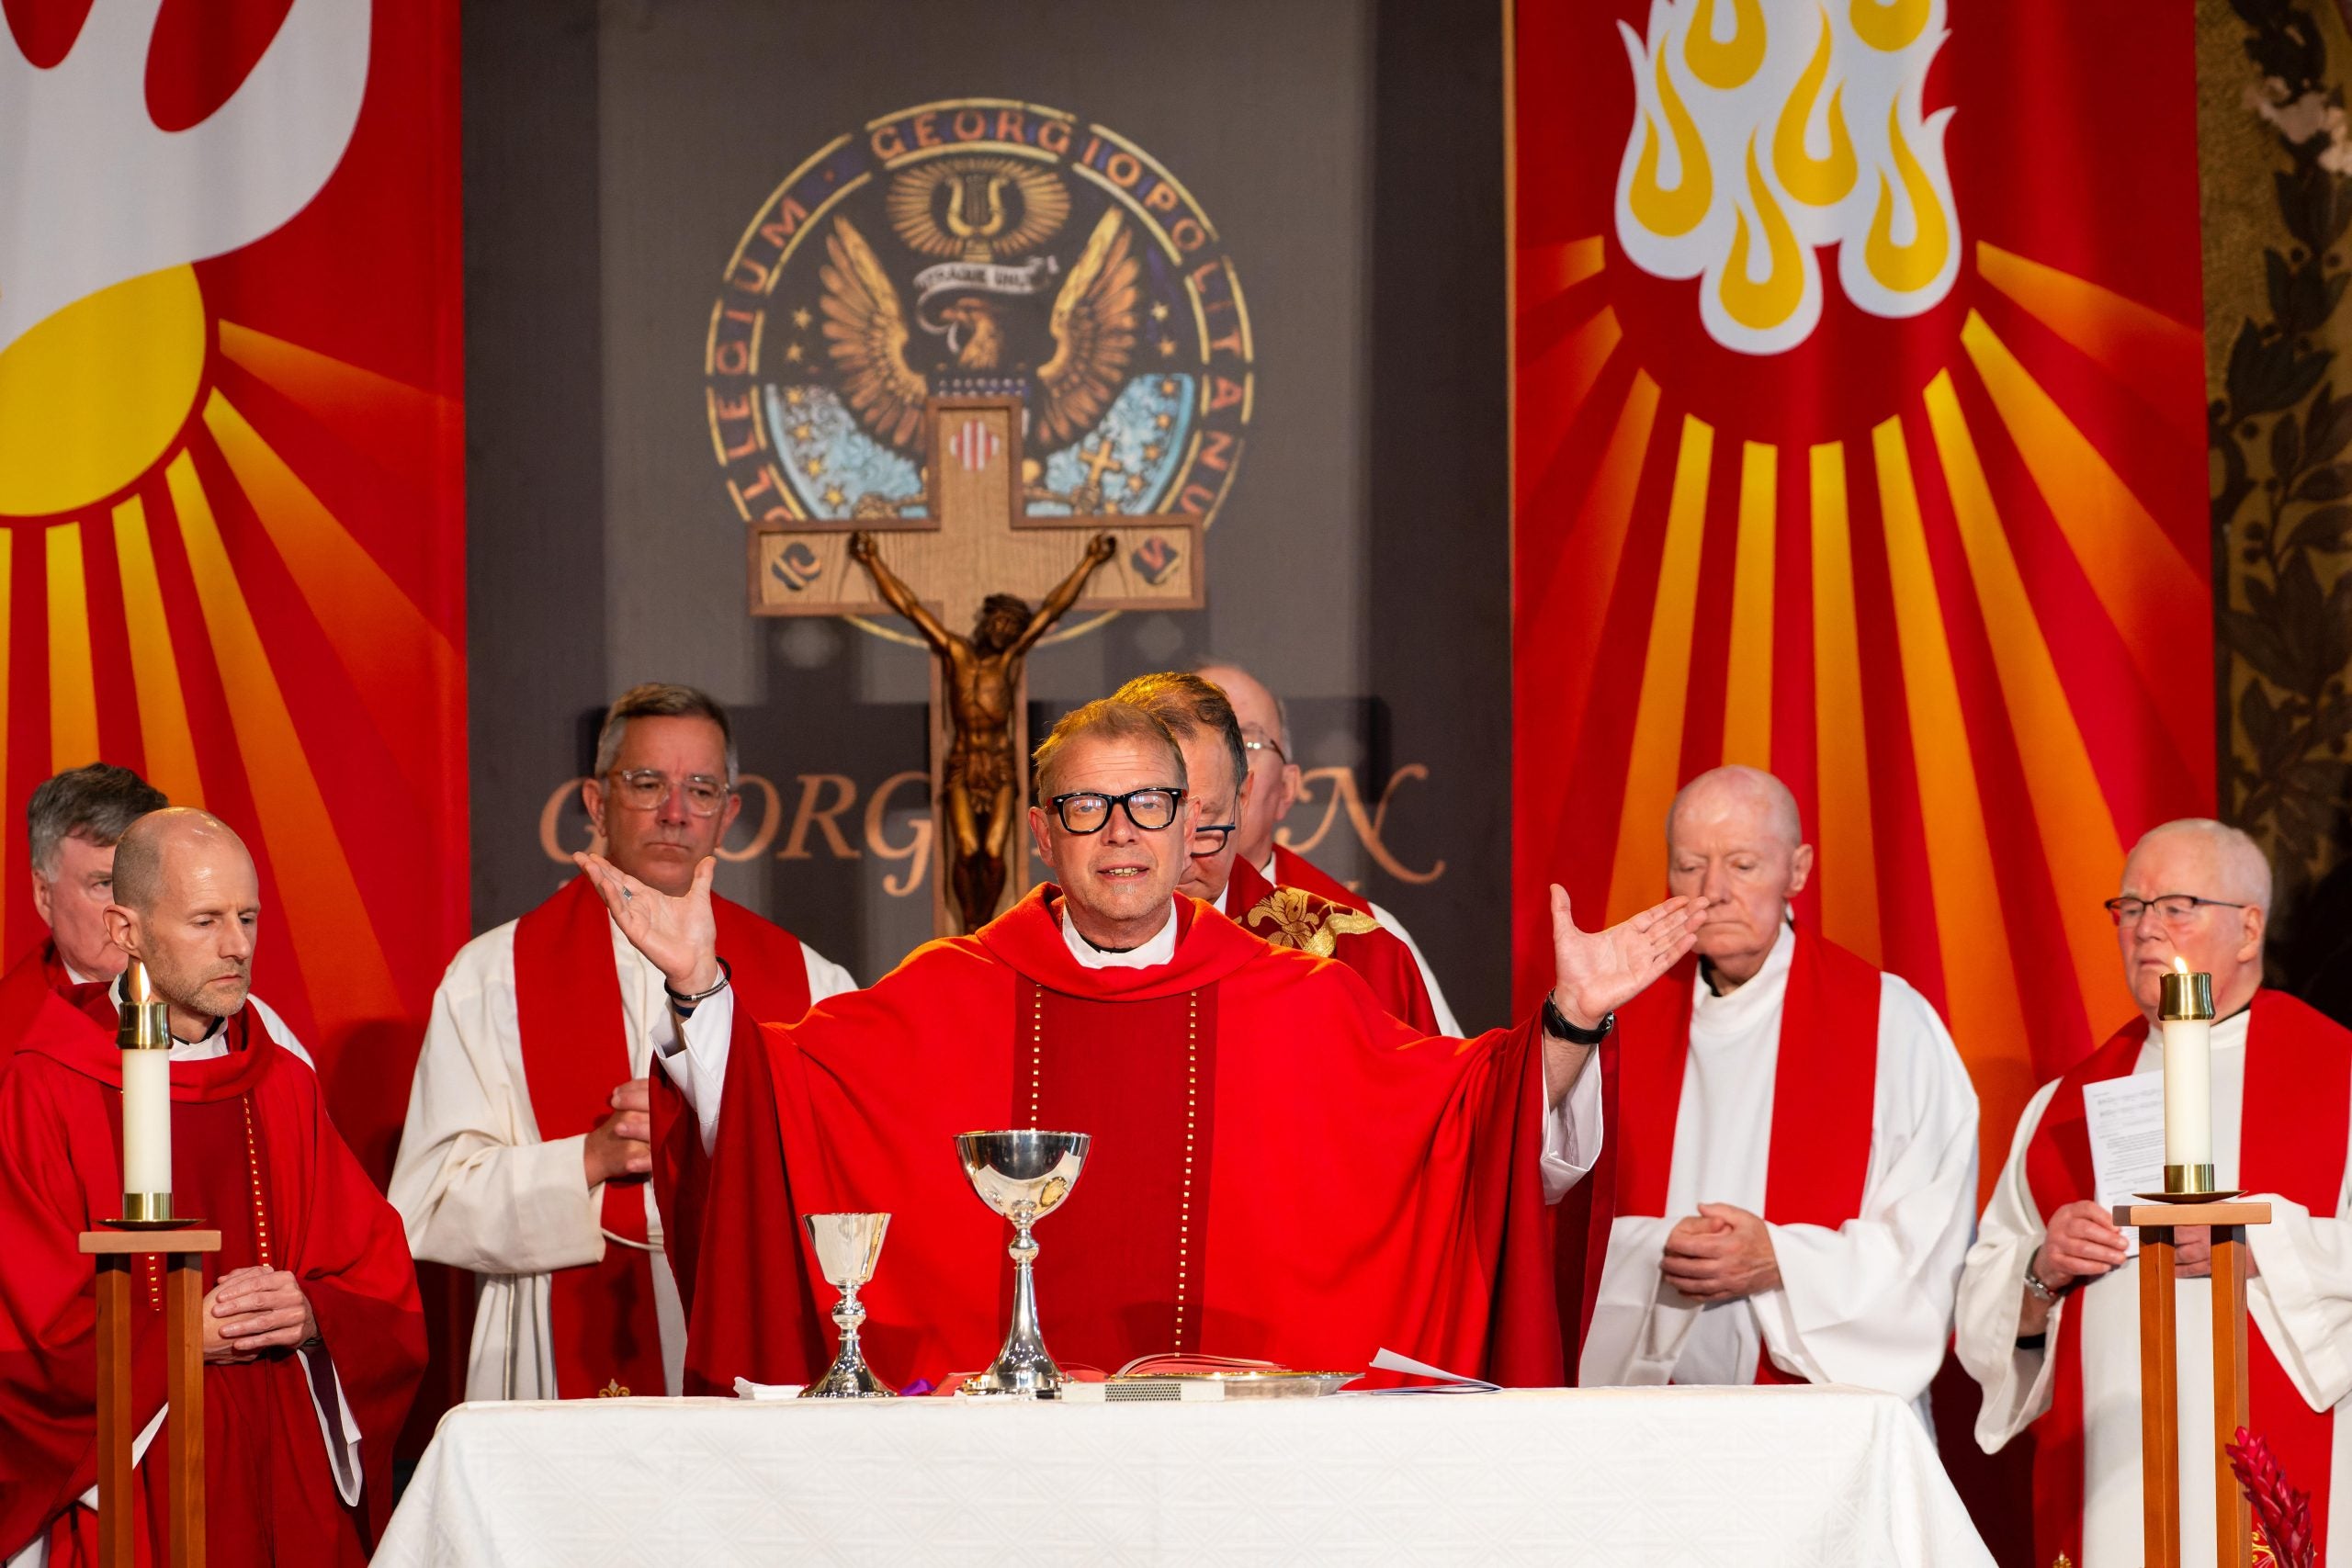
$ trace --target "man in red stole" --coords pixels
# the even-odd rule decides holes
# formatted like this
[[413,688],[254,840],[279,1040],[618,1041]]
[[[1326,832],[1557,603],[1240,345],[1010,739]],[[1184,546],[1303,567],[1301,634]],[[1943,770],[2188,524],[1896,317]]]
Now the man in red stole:
[[1291,742],[1286,710],[1281,700],[1246,671],[1223,660],[1203,662],[1197,672],[1219,687],[1236,709],[1250,766],[1250,800],[1238,818],[1237,863],[1269,887],[1302,890],[1372,917],[1404,945],[1415,963],[1440,1034],[1458,1035],[1461,1032],[1436,977],[1409,933],[1391,912],[1354,891],[1276,839],[1276,829],[1301,795],[1301,770],[1286,750]]
[[[204,812],[178,808],[141,817],[117,847],[108,924],[118,946],[141,961],[170,1010],[174,1206],[219,1228],[223,1248],[203,1261],[205,1504],[209,1562],[238,1564],[358,1563],[390,1506],[390,1452],[424,1363],[424,1325],[412,1265],[398,1223],[329,1121],[315,1074],[245,1007],[260,901],[254,866],[234,832]],[[122,1209],[120,1065],[111,1000],[93,994],[80,1009],[49,997],[0,1077],[0,1553],[90,1562],[96,1551],[95,1271],[76,1238]],[[160,1275],[152,1258],[139,1265],[133,1280],[134,1533],[151,1561],[163,1561],[164,1470],[156,1443],[174,1440],[164,1393],[164,1327]]]
[[1255,780],[1249,772],[1247,745],[1231,704],[1220,689],[1197,673],[1170,671],[1138,677],[1122,685],[1114,697],[1146,708],[1165,724],[1180,743],[1201,819],[1177,895],[1199,900],[1269,942],[1342,963],[1358,973],[1385,1010],[1423,1036],[1442,1032],[1412,953],[1399,939],[1362,910],[1302,888],[1275,888],[1238,855],[1239,821],[1249,815]]
[[[1095,1140],[1078,1193],[1042,1228],[1038,1282],[1049,1345],[1067,1363],[1113,1369],[1141,1353],[1182,1351],[1272,1359],[1296,1367],[1358,1370],[1384,1345],[1443,1366],[1541,1385],[1560,1378],[1544,1199],[1591,1156],[1572,1146],[1562,1108],[1611,1010],[1688,950],[1691,904],[1676,898],[1600,935],[1576,931],[1563,892],[1553,890],[1558,984],[1542,1018],[1471,1041],[1421,1037],[1383,1011],[1354,971],[1264,942],[1175,892],[1197,818],[1181,750],[1161,722],[1134,705],[1104,699],[1067,716],[1036,752],[1033,840],[1055,878],[977,934],[927,944],[876,987],[820,1005],[796,1027],[739,1025],[705,1212],[687,1367],[691,1389],[808,1379],[831,1354],[819,1314],[833,1299],[816,1278],[795,1215],[854,1209],[893,1213],[888,1248],[866,1302],[868,1358],[886,1378],[938,1380],[988,1364],[1001,1340],[1006,1228],[968,1190],[951,1140],[971,1128],[1031,1126],[1087,1131]],[[664,900],[593,857],[582,858],[627,933],[684,993],[715,982],[718,939],[700,895]],[[684,1111],[660,1080],[656,1124]]]
[[103,912],[110,901],[115,845],[132,821],[170,803],[131,770],[96,762],[54,775],[36,787],[27,806],[28,833],[34,904],[51,934],[0,977],[0,1056],[14,1048],[50,993],[70,994],[74,987],[110,982],[122,972],[127,958],[107,936]]
[[[475,1270],[480,1287],[466,1397],[533,1399],[679,1392],[685,1328],[651,1185],[647,1077],[652,1057],[675,1054],[678,1067],[724,1059],[726,1034],[704,1042],[717,1015],[681,1027],[660,973],[620,936],[589,883],[577,878],[532,911],[477,937],[456,955],[440,987],[413,1083],[406,1128],[390,1189],[417,1258]],[[684,893],[738,814],[737,758],[727,713],[712,697],[687,686],[646,684],[627,692],[608,708],[582,798],[614,863],[663,894]],[[766,1017],[796,1021],[811,1001],[854,987],[850,976],[775,925],[729,901],[713,900],[735,983]]]
[[[2352,1033],[2291,998],[2262,987],[2262,953],[2272,876],[2259,849],[2238,829],[2191,818],[2152,829],[2127,858],[2113,914],[2128,986],[2142,1015],[2028,1103],[1965,1267],[1958,1301],[1957,1355],[1984,1391],[1975,1435],[1988,1453],[2028,1433],[2033,1445],[2035,1562],[2064,1554],[2087,1568],[2144,1560],[2137,1258],[2098,1200],[2087,1107],[2132,1075],[2160,1073],[2159,982],[2177,959],[2211,976],[2217,1020],[2211,1031],[2212,1151],[2218,1185],[2270,1204],[2272,1223],[2250,1227],[2250,1429],[2267,1439],[2292,1486],[2311,1492],[2315,1536],[2328,1562],[2352,1561],[2352,1530],[2330,1499],[2352,1477],[2352,1188],[2347,1188],[2347,1145],[2352,1143]],[[2177,1285],[2180,1563],[2215,1562],[2210,1287],[2199,1278]],[[2210,1237],[2184,1229],[2177,1256],[2184,1274],[2210,1274]]]
[[1669,888],[1708,899],[1693,954],[1627,1007],[1601,1053],[1607,1145],[1593,1176],[1562,1209],[1561,1274],[1564,1328],[1581,1326],[1580,1384],[1837,1382],[1879,1388],[1912,1401],[1925,1421],[1927,1389],[1945,1356],[1956,1277],[1973,1226],[1978,1100],[1937,1013],[1910,986],[1794,923],[1790,906],[1814,867],[1792,794],[1770,773],[1735,765],[1700,775],[1679,794],[1667,818]]

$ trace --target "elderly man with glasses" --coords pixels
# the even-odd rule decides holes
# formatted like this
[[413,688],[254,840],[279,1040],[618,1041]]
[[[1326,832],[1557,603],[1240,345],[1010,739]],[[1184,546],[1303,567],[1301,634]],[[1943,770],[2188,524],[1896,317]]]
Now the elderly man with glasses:
[[[700,996],[666,990],[662,975],[620,935],[587,878],[576,878],[534,910],[473,939],[455,957],[438,990],[413,1085],[406,1129],[390,1190],[417,1258],[474,1270],[481,1285],[468,1376],[469,1399],[678,1393],[684,1348],[684,1320],[650,1177],[658,1151],[651,1142],[647,1074],[657,1055],[674,1071],[709,1071],[714,1114],[730,1019],[729,979],[756,1017],[795,1020],[813,1002],[854,987],[853,977],[778,927],[724,899],[710,898],[733,970],[707,980]],[[627,692],[608,709],[582,797],[611,862],[662,895],[708,888],[714,852],[738,812],[736,753],[725,709],[693,687],[647,683]]]
[[[730,1076],[707,1171],[656,1165],[662,1190],[707,1190],[695,1250],[687,1371],[690,1393],[812,1378],[832,1353],[820,1314],[832,1300],[795,1224],[799,1213],[885,1210],[893,1215],[887,1255],[864,1300],[867,1359],[893,1384],[984,1367],[1000,1345],[1005,1226],[970,1193],[952,1142],[963,1131],[1011,1126],[1084,1131],[1094,1140],[1080,1186],[1046,1225],[1035,1272],[1050,1346],[1062,1361],[1113,1370],[1136,1355],[1172,1351],[1268,1359],[1300,1368],[1361,1370],[1383,1345],[1437,1364],[1533,1384],[1561,1377],[1545,1196],[1566,1189],[1594,1151],[1550,1144],[1612,1010],[1688,951],[1698,899],[1675,898],[1600,934],[1577,931],[1564,892],[1553,890],[1556,985],[1542,1014],[1468,1042],[1421,1035],[1387,1014],[1348,969],[1260,941],[1177,891],[1201,818],[1183,750],[1161,720],[1135,704],[1105,698],[1065,716],[1036,750],[1030,833],[1052,879],[978,932],[925,945],[875,987],[754,1030],[740,1006]],[[702,889],[671,898],[594,857],[582,857],[625,932],[684,994],[709,983],[729,953]],[[655,1081],[657,1141],[683,1105],[702,1085],[665,1075]]]
[[[2162,1071],[2157,1023],[2161,977],[2177,964],[2211,975],[2217,1020],[2211,1032],[2213,1153],[2218,1183],[2270,1203],[2273,1223],[2249,1228],[2251,1428],[2267,1438],[2294,1486],[2312,1491],[2315,1523],[2329,1562],[2352,1558],[2352,1525],[2329,1521],[2329,1491],[2352,1467],[2352,1192],[2347,1192],[2347,1134],[2352,1133],[2352,1033],[2261,981],[2271,873],[2258,847],[2236,828],[2190,818],[2152,829],[2128,856],[2118,897],[2109,900],[2127,983],[2141,1014],[2076,1067],[2041,1089],[2027,1107],[1963,1271],[1958,1303],[1958,1356],[1984,1390],[1975,1435],[1989,1452],[2029,1432],[2035,1446],[2035,1563],[2065,1555],[2088,1568],[2143,1558],[2137,1258],[2097,1197],[2088,1107],[2114,1079]],[[2210,1287],[2196,1280],[2177,1285],[2180,1563],[2215,1562]],[[2210,1273],[2210,1242],[2202,1230],[2182,1230],[2178,1258],[2183,1275]]]

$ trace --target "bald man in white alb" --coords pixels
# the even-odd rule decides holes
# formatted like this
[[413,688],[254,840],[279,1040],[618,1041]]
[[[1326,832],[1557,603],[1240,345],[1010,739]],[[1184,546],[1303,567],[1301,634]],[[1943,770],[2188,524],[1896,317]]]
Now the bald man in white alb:
[[1577,1369],[1581,1385],[1832,1382],[1877,1388],[1908,1399],[1925,1420],[1928,1385],[1943,1360],[1958,1271],[1970,1238],[1976,1190],[1977,1098],[1941,1019],[1911,986],[1797,924],[1790,907],[1814,869],[1793,796],[1769,773],[1730,766],[1694,778],[1675,799],[1666,824],[1669,890],[1708,900],[1693,954],[1620,1012],[1616,1034],[1601,1046],[1613,1090],[1605,1148],[1592,1179],[1594,1215],[1580,1235],[1565,1225],[1560,1245],[1572,1260],[1580,1247],[1589,1309]]
[[[2272,1223],[2249,1227],[2251,1427],[2267,1439],[2294,1487],[2310,1490],[2327,1561],[2352,1559],[2352,1526],[2326,1508],[2352,1482],[2352,1190],[2346,1188],[2352,1142],[2352,1032],[2261,982],[2271,873],[2257,846],[2236,828],[2189,818],[2152,829],[2127,858],[2112,913],[2126,981],[2141,1014],[2077,1067],[2041,1089],[2027,1107],[1967,1260],[1959,1295],[1957,1354],[1984,1391],[1975,1435],[1987,1452],[2032,1429],[2038,1467],[2034,1562],[2050,1562],[2062,1551],[2084,1568],[2141,1562],[2143,1550],[2137,1259],[2097,1198],[2085,1091],[2162,1068],[2157,1021],[2162,976],[2177,961],[2211,976],[2217,1018],[2211,1032],[2212,1155],[2218,1184],[2270,1204]],[[2176,1285],[2181,1564],[2215,1562],[2210,1287],[2199,1278]],[[2210,1240],[2199,1229],[2180,1232],[2182,1274],[2210,1274]]]

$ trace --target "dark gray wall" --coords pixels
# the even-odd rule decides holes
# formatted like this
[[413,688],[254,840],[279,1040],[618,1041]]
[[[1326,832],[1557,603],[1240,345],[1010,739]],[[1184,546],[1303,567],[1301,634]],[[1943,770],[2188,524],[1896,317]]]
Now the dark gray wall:
[[[1398,863],[1445,874],[1418,886],[1381,873],[1340,814],[1315,858],[1396,911],[1415,930],[1467,1024],[1501,1021],[1507,982],[1508,565],[1499,9],[1418,0],[953,5],[944,0],[780,5],[765,0],[505,1],[467,8],[468,238],[476,921],[484,926],[520,913],[563,876],[540,846],[541,807],[582,761],[584,714],[623,684],[659,677],[703,683],[737,708],[747,769],[779,784],[784,816],[764,855],[724,867],[721,886],[871,979],[928,933],[927,892],[885,893],[906,864],[872,854],[865,818],[875,786],[922,763],[923,657],[835,622],[755,622],[744,613],[742,529],[719,483],[702,407],[702,340],[725,262],[765,195],[818,146],[878,115],[936,99],[991,96],[1052,106],[1111,126],[1163,162],[1216,221],[1244,281],[1256,345],[1257,394],[1242,474],[1209,536],[1210,608],[1193,615],[1128,615],[1032,660],[1031,695],[1048,713],[1100,694],[1127,676],[1214,651],[1252,667],[1289,699],[1303,762],[1353,767],[1368,809],[1395,768],[1419,761],[1430,776],[1398,787],[1384,835]],[[851,860],[812,822],[789,859],[796,807],[839,799],[821,773],[852,780],[857,799],[837,820]],[[910,787],[876,824],[883,843],[906,844],[922,801]],[[559,824],[566,846],[585,839],[576,808]]]

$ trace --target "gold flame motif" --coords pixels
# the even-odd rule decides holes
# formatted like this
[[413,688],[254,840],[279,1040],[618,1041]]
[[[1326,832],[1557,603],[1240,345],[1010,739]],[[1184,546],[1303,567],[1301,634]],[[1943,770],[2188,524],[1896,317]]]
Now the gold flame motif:
[[1851,0],[1849,20],[1856,36],[1872,48],[1889,54],[1909,47],[1919,36],[1930,16],[1930,0]]
[[1655,120],[1644,113],[1645,141],[1628,198],[1635,219],[1651,232],[1668,239],[1690,232],[1703,220],[1713,201],[1713,181],[1704,146],[1688,110],[1671,84],[1664,51],[1659,51],[1654,75],[1660,102],[1672,134],[1680,165],[1679,184],[1670,192],[1658,186],[1659,137]]
[[1883,173],[1880,177],[1880,193],[1866,243],[1865,260],[1871,277],[1896,293],[1913,293],[1928,286],[1943,269],[1951,243],[1948,220],[1934,188],[1902,132],[1898,107],[1889,117],[1890,145],[1905,197],[1914,213],[1914,236],[1907,244],[1898,245],[1893,240],[1894,193]]
[[1766,55],[1767,35],[1765,22],[1758,0],[1734,0],[1735,36],[1726,43],[1714,39],[1715,0],[1699,0],[1684,42],[1685,59],[1695,78],[1718,91],[1730,91],[1744,85],[1760,67]]
[[1809,64],[1793,87],[1779,119],[1773,141],[1773,166],[1784,189],[1795,200],[1816,207],[1830,207],[1846,198],[1856,182],[1857,162],[1842,110],[1843,85],[1831,94],[1826,115],[1829,147],[1827,157],[1815,160],[1806,150],[1805,130],[1831,66],[1833,29],[1826,10],[1820,11],[1821,38]]
[[1725,311],[1739,324],[1759,333],[1780,325],[1794,315],[1804,296],[1803,258],[1791,224],[1764,181],[1752,137],[1747,153],[1747,188],[1767,243],[1770,272],[1761,284],[1752,280],[1749,272],[1751,240],[1747,213],[1739,211],[1729,259],[1717,287]]

